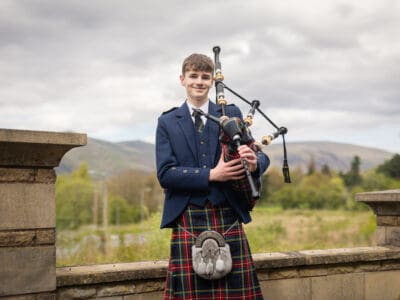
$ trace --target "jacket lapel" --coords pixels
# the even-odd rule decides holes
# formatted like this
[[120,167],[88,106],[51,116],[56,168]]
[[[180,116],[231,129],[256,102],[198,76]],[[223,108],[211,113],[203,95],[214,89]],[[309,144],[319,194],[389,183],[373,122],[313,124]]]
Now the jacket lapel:
[[177,122],[185,137],[191,151],[195,159],[197,159],[197,149],[196,145],[195,132],[192,119],[187,105],[185,101],[182,106],[176,111],[176,115],[178,119]]

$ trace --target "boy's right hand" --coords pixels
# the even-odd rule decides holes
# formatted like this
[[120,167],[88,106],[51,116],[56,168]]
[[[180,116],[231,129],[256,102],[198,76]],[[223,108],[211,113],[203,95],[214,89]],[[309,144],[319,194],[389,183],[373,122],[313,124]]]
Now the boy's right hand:
[[231,160],[232,161],[225,162],[224,160],[223,153],[221,153],[221,156],[218,163],[214,168],[210,170],[209,179],[209,181],[219,181],[223,182],[223,181],[243,179],[245,176],[245,171],[240,158]]

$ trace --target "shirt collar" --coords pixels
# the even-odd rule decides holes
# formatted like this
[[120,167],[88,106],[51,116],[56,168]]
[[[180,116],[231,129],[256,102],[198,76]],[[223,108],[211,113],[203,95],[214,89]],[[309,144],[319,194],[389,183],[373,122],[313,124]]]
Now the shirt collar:
[[[198,109],[202,110],[204,113],[208,113],[209,109],[209,104],[210,100],[209,99],[200,107],[198,107]],[[190,114],[192,117],[193,122],[194,122],[194,118],[192,114],[193,114],[193,108],[197,108],[196,107],[191,104],[187,101],[186,102],[186,103],[189,109]],[[207,120],[207,118],[205,116],[201,115],[201,118],[204,124],[206,124]]]

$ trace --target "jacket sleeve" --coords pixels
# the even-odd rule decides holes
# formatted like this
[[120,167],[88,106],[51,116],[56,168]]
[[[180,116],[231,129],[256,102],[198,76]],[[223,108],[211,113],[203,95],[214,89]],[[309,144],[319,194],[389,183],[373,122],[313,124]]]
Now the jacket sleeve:
[[181,165],[177,158],[174,148],[179,147],[179,145],[173,145],[174,136],[172,135],[177,134],[169,130],[164,118],[159,117],[156,133],[156,152],[157,174],[160,184],[163,188],[175,190],[206,191],[209,185],[209,179],[210,168],[201,168],[190,165]]
[[260,150],[256,152],[257,160],[257,169],[251,174],[256,177],[261,177],[266,170],[269,166],[270,162],[269,157],[262,151]]

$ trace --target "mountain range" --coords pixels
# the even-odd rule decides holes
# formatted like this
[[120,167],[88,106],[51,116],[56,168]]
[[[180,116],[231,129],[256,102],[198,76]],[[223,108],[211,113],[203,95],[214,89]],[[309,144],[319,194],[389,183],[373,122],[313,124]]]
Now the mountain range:
[[[140,170],[147,174],[151,172],[155,171],[155,145],[153,144],[137,140],[133,141],[117,142],[116,143],[92,138],[88,138],[88,142],[86,146],[73,149],[66,154],[62,160],[60,165],[57,169],[57,174],[69,172],[79,167],[82,162],[88,162],[90,173],[94,179],[101,179],[106,178],[129,169],[135,169]],[[361,170],[365,171],[381,164],[386,160],[391,158],[394,154],[390,152],[379,149],[349,144],[330,142],[309,142],[301,142],[287,143],[288,162],[291,169],[299,167],[306,171],[311,160],[314,160],[317,169],[320,169],[326,163],[332,170],[343,171],[347,171],[350,167],[351,161],[357,154],[361,160]],[[282,144],[273,144],[263,148],[263,150],[270,158],[271,162],[271,166],[281,168],[283,159],[283,149]]]

